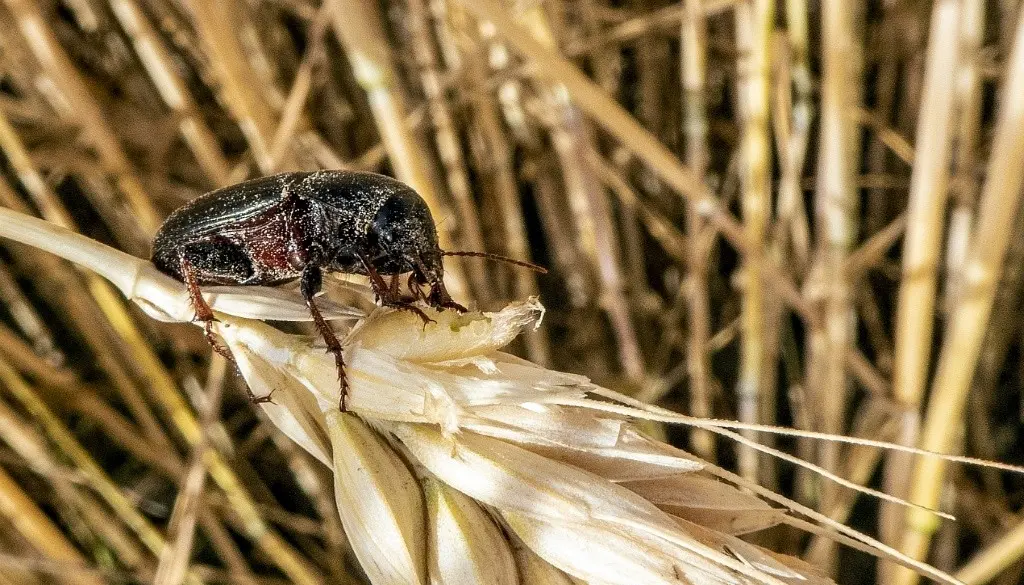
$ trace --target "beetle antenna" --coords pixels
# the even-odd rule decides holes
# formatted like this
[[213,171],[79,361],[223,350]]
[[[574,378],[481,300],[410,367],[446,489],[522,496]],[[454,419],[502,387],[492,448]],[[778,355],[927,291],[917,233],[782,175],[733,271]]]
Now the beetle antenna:
[[476,257],[494,260],[526,268],[545,275],[549,270],[539,265],[524,261],[517,260],[496,254],[483,252],[461,251],[442,251],[442,256],[453,256]]

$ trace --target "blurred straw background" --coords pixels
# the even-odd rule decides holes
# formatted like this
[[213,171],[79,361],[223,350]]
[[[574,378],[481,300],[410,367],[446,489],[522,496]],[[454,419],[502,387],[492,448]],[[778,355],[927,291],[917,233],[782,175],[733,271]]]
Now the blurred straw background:
[[[293,169],[344,168],[382,171],[413,185],[430,204],[448,249],[488,251],[540,262],[552,270],[544,277],[475,259],[450,262],[448,282],[455,298],[488,309],[538,293],[549,310],[543,327],[513,348],[522,356],[666,407],[693,414],[863,436],[1017,463],[1023,455],[1024,224],[1019,212],[1024,176],[1024,10],[1015,0],[681,0],[1,0],[0,5],[0,205],[50,219],[145,258],[153,232],[167,213],[201,193],[251,177]],[[336,516],[329,472],[282,436],[249,403],[233,368],[211,356],[198,328],[153,323],[102,280],[43,253],[5,242],[0,249],[0,584],[139,582],[276,583],[358,583],[359,573]],[[1024,577],[1024,482],[1021,478],[883,454],[876,449],[784,440],[780,445],[851,479],[959,516],[955,523],[865,499],[712,436],[650,426],[685,447],[972,582],[1020,583]],[[756,536],[757,542],[823,566],[841,583],[914,584],[914,575],[782,527]]]

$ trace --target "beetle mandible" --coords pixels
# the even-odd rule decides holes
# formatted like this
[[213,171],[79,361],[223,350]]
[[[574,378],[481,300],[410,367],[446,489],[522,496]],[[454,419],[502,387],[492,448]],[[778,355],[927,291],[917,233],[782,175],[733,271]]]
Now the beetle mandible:
[[[216,351],[231,360],[230,352],[213,338],[214,313],[201,294],[200,285],[271,285],[299,279],[299,288],[319,332],[335,359],[341,385],[340,410],[346,410],[347,385],[341,343],[316,306],[314,296],[320,291],[324,272],[354,273],[367,276],[375,296],[382,305],[412,311],[427,323],[431,319],[413,304],[417,299],[438,310],[451,309],[464,313],[466,309],[451,298],[444,284],[443,255],[482,256],[545,272],[540,266],[487,253],[442,251],[439,245],[436,228],[425,201],[410,187],[394,179],[374,173],[345,171],[289,172],[247,181],[202,195],[173,212],[159,228],[153,241],[152,260],[157,268],[186,284],[197,319],[203,321],[206,338]],[[401,297],[397,276],[410,272],[408,284],[412,300]],[[391,275],[390,285],[383,277]]]

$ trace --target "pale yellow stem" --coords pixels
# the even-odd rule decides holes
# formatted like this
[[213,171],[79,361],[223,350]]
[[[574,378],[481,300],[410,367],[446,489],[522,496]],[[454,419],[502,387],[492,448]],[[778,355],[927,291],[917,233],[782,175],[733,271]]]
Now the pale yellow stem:
[[[334,29],[343,45],[354,76],[365,92],[379,133],[397,178],[413,187],[426,202],[436,220],[445,217],[446,212],[441,200],[441,192],[432,163],[433,157],[421,137],[414,134],[405,121],[408,115],[407,99],[402,87],[387,38],[387,34],[375,4],[361,0],[335,0]],[[469,300],[469,288],[459,262],[451,261],[446,282],[453,295],[461,300]],[[451,236],[442,222],[439,235],[441,247],[450,250]]]
[[917,126],[916,152],[911,179],[907,224],[904,239],[902,273],[896,317],[895,350],[895,366],[893,378],[893,392],[896,400],[913,411],[919,406],[926,383],[927,368],[932,341],[937,270],[943,234],[943,218],[946,209],[954,85],[949,82],[950,72],[956,69],[958,49],[959,0],[945,0],[936,4],[933,10],[924,95]]
[[[959,0],[945,0],[936,4],[933,9],[923,95],[918,121],[906,230],[904,240],[902,270],[895,324],[893,390],[894,399],[903,409],[904,422],[899,442],[914,445],[919,424],[918,415],[927,379],[930,357],[933,346],[932,330],[934,325],[937,275],[947,201],[954,86],[949,81],[950,72],[956,70],[958,54]],[[904,455],[893,454],[887,466],[887,484],[902,491],[896,493],[904,496],[912,460]]]
[[[74,545],[68,541],[62,532],[36,504],[4,470],[0,467],[0,512],[29,543],[49,559],[60,561],[76,566],[86,566],[86,560]],[[70,571],[64,576],[69,582],[84,585],[99,585],[104,582],[99,578],[88,574]]]
[[[1007,76],[1002,90],[992,149],[980,201],[978,219],[968,255],[964,265],[962,287],[945,334],[919,446],[932,451],[949,452],[960,433],[964,406],[990,316],[1013,226],[1021,200],[1024,177],[1020,162],[1024,157],[1024,102],[1018,98],[1024,94],[1024,14],[1018,19],[1013,51],[1007,63]],[[932,507],[938,506],[945,475],[945,464],[939,459],[921,459],[914,468],[909,499],[915,503]],[[903,552],[915,558],[924,558],[937,524],[934,516],[910,512],[901,542]],[[918,581],[917,575],[900,570],[892,581],[896,585],[910,585]]]
[[[710,160],[707,115],[705,102],[706,82],[706,27],[702,0],[686,0],[681,29],[681,74],[683,85],[685,149],[687,162],[697,177],[705,177]],[[712,417],[710,356],[708,348],[711,326],[711,310],[708,286],[708,253],[705,246],[691,245],[684,247],[687,251],[684,257],[689,269],[687,286],[689,295],[689,342],[687,346],[687,366],[691,387],[690,409],[693,416]],[[691,437],[695,452],[705,459],[715,460],[715,443],[712,435],[705,431],[694,431]],[[695,204],[689,203],[686,222],[687,234],[692,241],[707,228],[707,222],[700,214]]]
[[[743,285],[741,319],[741,354],[739,378],[736,389],[738,401],[738,417],[742,422],[755,422],[759,420],[762,381],[766,342],[764,286],[762,280],[760,254],[765,244],[765,232],[769,218],[771,186],[770,180],[771,150],[768,135],[768,84],[770,43],[774,22],[774,2],[770,0],[740,3],[735,10],[738,77],[738,96],[741,130],[739,159],[742,211],[746,240],[752,253],[743,264]],[[739,452],[739,467],[741,475],[750,480],[757,480],[759,459],[754,451],[742,448]]]

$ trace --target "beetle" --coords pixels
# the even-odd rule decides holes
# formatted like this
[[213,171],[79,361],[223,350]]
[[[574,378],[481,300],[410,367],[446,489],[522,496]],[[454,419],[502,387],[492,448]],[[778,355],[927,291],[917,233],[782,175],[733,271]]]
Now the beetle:
[[[206,339],[217,352],[232,360],[230,352],[216,341],[213,332],[214,313],[201,294],[202,285],[272,285],[300,279],[300,290],[318,331],[335,359],[341,385],[340,410],[346,411],[347,382],[341,343],[316,306],[314,297],[320,291],[324,272],[366,275],[377,300],[381,305],[414,312],[427,323],[431,321],[414,303],[420,300],[433,309],[467,311],[450,297],[444,283],[443,256],[474,256],[495,259],[546,273],[542,267],[489,253],[443,251],[438,244],[437,230],[425,201],[410,187],[392,178],[374,173],[335,170],[285,173],[251,180],[203,194],[170,214],[154,236],[151,259],[158,269],[186,284],[197,320],[203,321]],[[403,298],[398,289],[398,275],[409,273],[408,286],[413,298]],[[392,276],[389,284],[383,276]]]

